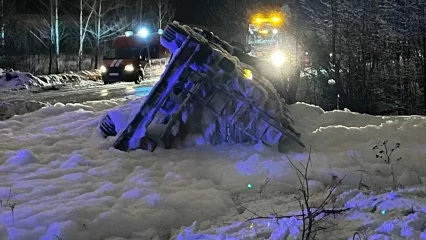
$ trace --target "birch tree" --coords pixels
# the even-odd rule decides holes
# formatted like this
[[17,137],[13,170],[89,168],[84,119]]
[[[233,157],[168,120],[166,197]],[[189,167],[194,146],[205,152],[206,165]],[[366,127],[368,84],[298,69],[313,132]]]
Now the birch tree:
[[153,4],[152,9],[153,7],[153,14],[156,24],[155,24],[158,29],[162,29],[164,25],[172,20],[175,14],[175,9],[171,2],[171,0],[155,0],[151,3]]
[[137,29],[142,26],[146,24],[150,17],[152,17],[151,13],[150,4],[149,0],[126,0],[126,6],[125,6],[123,15],[125,16],[127,22],[131,24],[132,29]]
[[59,73],[60,49],[60,44],[59,25],[59,0],[55,0],[53,1],[54,17],[54,21],[53,25],[54,31],[53,37],[54,36],[55,56],[56,60],[55,63],[56,73]]
[[[63,40],[66,36],[64,29],[60,22],[59,15],[59,0],[49,0],[48,4],[43,1],[39,2],[41,7],[40,9],[42,22],[32,22],[32,26],[29,26],[29,32],[44,46],[49,50],[49,73],[53,73],[53,67],[55,68],[55,72],[58,73],[59,71],[60,45],[61,40]],[[55,64],[55,66],[52,65]]]
[[145,7],[145,0],[137,0],[136,3],[135,9],[137,9],[137,14],[136,14],[139,26],[142,26],[143,24],[145,13],[144,15]]
[[10,38],[10,33],[15,31],[16,24],[18,21],[17,13],[22,4],[17,4],[19,3],[15,0],[0,0],[0,56],[5,55],[6,55],[8,51],[13,51],[13,49],[11,49],[6,46],[8,43],[7,44],[7,40],[8,34]]
[[4,0],[0,0],[0,53],[4,54],[3,53],[5,46],[5,29],[6,25],[5,12],[5,7]]
[[125,30],[130,24],[119,14],[119,10],[124,8],[125,4],[125,1],[113,0],[115,1],[101,0],[96,0],[96,3],[91,8],[95,17],[94,20],[94,24],[90,27],[87,30],[93,38],[94,42],[92,46],[94,50],[95,58],[95,68],[99,67],[99,60],[100,50],[102,42],[112,37],[117,35]]
[[[94,2],[90,2],[87,0],[79,0],[79,20],[78,24],[79,32],[79,37],[78,58],[78,70],[81,71],[82,69],[83,54],[84,48],[84,44],[89,27],[89,24],[94,13],[94,8],[96,4],[96,0],[92,1]],[[89,12],[88,16],[84,16],[84,15],[86,8]]]

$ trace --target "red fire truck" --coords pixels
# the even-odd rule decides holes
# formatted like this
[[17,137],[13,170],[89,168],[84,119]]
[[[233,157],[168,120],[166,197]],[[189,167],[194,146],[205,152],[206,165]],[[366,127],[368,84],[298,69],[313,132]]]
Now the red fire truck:
[[162,62],[156,60],[167,60],[171,55],[169,50],[163,47],[160,43],[160,33],[142,34],[134,34],[128,30],[125,35],[120,36],[113,40],[110,49],[105,54],[103,58],[103,64],[100,68],[102,74],[102,78],[105,84],[116,82],[134,82],[138,85],[146,79],[146,72],[147,68],[151,67],[154,62]]

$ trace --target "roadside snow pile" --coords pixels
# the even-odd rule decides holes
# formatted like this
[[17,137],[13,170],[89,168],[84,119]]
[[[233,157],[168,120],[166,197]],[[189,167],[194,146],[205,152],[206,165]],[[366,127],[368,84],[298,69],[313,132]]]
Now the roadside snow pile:
[[[264,216],[297,214],[300,210],[294,198],[298,187],[297,177],[287,157],[297,165],[306,162],[309,152],[289,152],[281,154],[261,144],[255,146],[237,145],[203,146],[182,150],[158,150],[154,153],[138,150],[127,153],[113,149],[110,139],[104,140],[96,130],[100,120],[110,109],[130,112],[138,106],[140,100],[91,101],[84,104],[56,104],[22,116],[17,116],[0,123],[0,198],[0,239],[156,239],[168,239],[171,235],[178,239],[278,239],[294,238],[301,232],[296,226],[301,224],[293,218],[279,220],[279,226],[274,219],[244,221],[255,216],[251,212]],[[303,132],[301,140],[312,147],[312,165],[309,172],[312,202],[323,199],[333,181],[346,175],[342,185],[334,194],[332,203],[337,207],[350,207],[350,211],[326,219],[338,224],[329,229],[334,232],[318,233],[317,239],[351,239],[355,232],[364,232],[373,239],[424,239],[426,207],[426,187],[412,187],[426,182],[426,134],[421,134],[426,125],[426,118],[418,116],[394,117],[377,117],[344,111],[326,112],[317,107],[299,103],[289,107],[297,127]],[[390,144],[401,143],[401,147],[393,152],[392,162],[397,183],[407,188],[390,194],[382,191],[393,185],[390,164],[376,158],[372,147],[388,138]],[[259,193],[266,180],[270,179],[263,191]],[[361,185],[365,191],[354,190]],[[365,186],[374,191],[380,194],[367,191]],[[192,226],[175,231],[183,226]]]
[[[102,79],[101,71],[98,69],[94,69],[96,70],[85,70],[75,73],[78,75],[83,76],[86,80],[95,81],[101,81]],[[69,74],[73,74],[71,71]]]
[[9,70],[0,75],[0,88],[7,89],[28,89],[61,85],[84,85],[95,84],[93,79],[97,79],[96,71],[90,72],[82,72],[81,74],[69,73],[59,74],[45,75],[35,76],[30,73]]
[[48,106],[48,104],[40,102],[34,101],[13,101],[9,102],[0,102],[0,121],[2,121],[10,118],[16,115],[22,115],[27,113],[36,111],[43,107]]
[[0,77],[0,88],[13,89],[25,89],[31,87],[40,87],[45,86],[48,84],[41,82],[41,80],[29,73],[18,72],[12,71],[8,71],[3,73]]

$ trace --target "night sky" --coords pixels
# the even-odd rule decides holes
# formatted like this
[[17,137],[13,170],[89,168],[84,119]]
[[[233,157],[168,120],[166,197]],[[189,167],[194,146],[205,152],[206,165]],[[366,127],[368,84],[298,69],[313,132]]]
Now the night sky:
[[[201,25],[205,24],[208,19],[205,18],[214,16],[214,12],[212,2],[222,2],[217,0],[216,1],[208,0],[172,0],[177,3],[176,6],[178,7],[177,11],[175,15],[175,20],[179,21],[183,23],[194,24],[201,24]],[[239,0],[239,2],[243,2],[245,6],[244,7],[248,6],[253,7],[254,5],[259,6],[269,6],[282,7],[286,1],[280,0]],[[233,1],[231,0],[221,0],[224,2],[229,1]]]
[[[202,25],[209,21],[208,16],[212,17],[212,12],[214,15],[213,9],[211,5],[213,1],[211,0],[171,0],[173,4],[177,7],[174,20],[184,23],[193,24],[200,24]],[[39,0],[16,0],[17,5],[25,6],[21,9],[22,13],[36,13],[40,11]],[[265,3],[265,4],[273,2],[283,2],[276,0],[245,0],[246,4],[257,3]],[[78,4],[77,0],[61,0],[66,2],[69,6],[74,1]],[[44,1],[48,2],[48,0],[40,0]],[[225,1],[230,1],[228,0],[222,0]]]
[[181,1],[177,3],[178,8],[176,12],[175,19],[175,20],[186,23],[195,23],[202,24],[206,22],[206,16],[208,16],[209,10],[208,1],[204,0],[184,0],[186,1]]
[[[175,20],[183,22],[192,23],[204,22],[208,12],[208,0],[183,0],[185,1],[179,0],[172,0],[175,5],[177,9],[175,16]],[[16,0],[18,5],[22,5],[26,6],[22,9],[22,13],[36,13],[40,10],[38,4],[39,0]],[[67,0],[69,4],[69,0]]]

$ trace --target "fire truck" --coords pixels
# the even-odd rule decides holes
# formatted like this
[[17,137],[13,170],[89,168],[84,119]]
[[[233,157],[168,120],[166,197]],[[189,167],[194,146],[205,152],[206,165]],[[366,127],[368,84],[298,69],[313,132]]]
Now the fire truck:
[[276,67],[280,68],[283,67],[292,67],[302,60],[307,65],[311,64],[307,51],[303,56],[301,55],[302,51],[296,51],[302,47],[295,48],[297,43],[290,34],[286,34],[285,23],[285,16],[282,11],[274,10],[267,13],[257,13],[253,15],[249,25],[249,32],[247,36],[247,43],[251,49],[251,55],[267,61]]
[[160,67],[158,65],[165,66],[171,55],[169,50],[164,47],[160,44],[160,38],[161,32],[151,33],[149,34],[145,29],[135,34],[131,31],[127,31],[124,35],[120,36],[113,40],[109,50],[106,51],[103,58],[103,63],[100,69],[104,84],[107,84],[117,82],[133,82],[139,84],[146,80],[148,73]]

